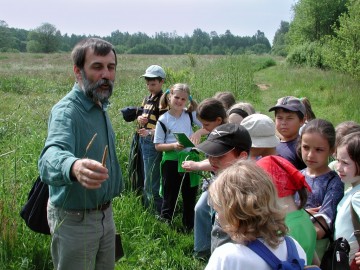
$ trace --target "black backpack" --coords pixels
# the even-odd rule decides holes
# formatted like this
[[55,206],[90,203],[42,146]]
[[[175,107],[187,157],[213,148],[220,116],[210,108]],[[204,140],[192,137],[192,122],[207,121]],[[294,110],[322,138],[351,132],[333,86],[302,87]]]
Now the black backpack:
[[330,239],[330,244],[323,256],[321,261],[320,268],[326,270],[348,270],[350,269],[349,262],[349,255],[350,247],[348,242],[345,238],[341,237],[332,242]]

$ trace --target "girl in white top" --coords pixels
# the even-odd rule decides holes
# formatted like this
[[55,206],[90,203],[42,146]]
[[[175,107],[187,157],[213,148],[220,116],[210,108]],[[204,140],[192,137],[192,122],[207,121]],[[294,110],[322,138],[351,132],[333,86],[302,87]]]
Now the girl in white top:
[[[179,193],[181,190],[183,202],[183,225],[187,231],[192,230],[194,225],[194,210],[197,192],[197,187],[199,183],[199,179],[198,175],[191,175],[184,170],[180,170],[179,162],[185,157],[188,159],[199,159],[198,154],[194,152],[189,152],[191,148],[186,148],[176,140],[174,133],[183,133],[190,138],[193,133],[192,124],[193,123],[201,127],[201,122],[197,119],[195,110],[197,105],[195,101],[191,98],[189,86],[186,84],[178,83],[173,86],[163,94],[160,100],[160,108],[170,107],[168,111],[159,117],[156,126],[154,138],[155,150],[163,152],[161,166],[163,201],[160,218],[165,221],[171,222],[173,218],[176,205]],[[190,105],[186,108],[188,101],[190,101]]]
[[[341,180],[345,184],[351,185],[351,187],[346,191],[344,196],[337,206],[337,214],[335,222],[335,227],[334,238],[344,237],[350,244],[349,262],[350,264],[355,257],[355,253],[359,250],[359,246],[354,234],[354,229],[351,217],[351,212],[350,205],[351,203],[359,219],[360,212],[360,140],[360,132],[354,132],[343,137],[340,141],[337,147],[336,154],[337,162],[335,166]],[[360,254],[356,254],[358,258]]]
[[[286,261],[287,257],[287,248],[284,238],[288,230],[285,224],[285,213],[279,205],[277,201],[277,193],[270,177],[266,172],[252,161],[246,160],[241,160],[224,170],[210,186],[209,191],[209,203],[214,207],[218,214],[217,217],[222,227],[231,237],[237,243],[226,243],[216,248],[212,254],[205,270],[237,269],[238,270],[243,269],[270,270],[271,268],[260,256],[247,247],[247,243],[258,239],[262,242],[282,261]],[[293,238],[300,258],[304,260],[306,265],[306,254],[299,244]]]

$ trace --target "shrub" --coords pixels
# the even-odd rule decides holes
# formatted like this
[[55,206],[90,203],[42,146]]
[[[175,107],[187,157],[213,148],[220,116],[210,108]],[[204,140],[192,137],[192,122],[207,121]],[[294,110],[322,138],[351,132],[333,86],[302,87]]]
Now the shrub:
[[321,46],[319,42],[309,42],[311,43],[306,43],[300,46],[294,47],[296,48],[291,49],[286,59],[287,62],[292,65],[308,66],[310,67],[325,68],[324,60],[323,59],[322,50]]

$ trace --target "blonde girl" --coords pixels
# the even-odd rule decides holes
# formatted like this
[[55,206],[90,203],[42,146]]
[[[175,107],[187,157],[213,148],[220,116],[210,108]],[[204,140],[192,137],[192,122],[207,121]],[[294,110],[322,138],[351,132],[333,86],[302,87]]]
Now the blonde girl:
[[188,84],[178,83],[165,92],[160,99],[160,108],[170,107],[168,111],[160,117],[156,126],[154,140],[155,150],[163,152],[161,165],[162,183],[163,202],[161,210],[160,218],[165,221],[171,222],[173,218],[175,208],[179,193],[181,190],[183,202],[183,224],[188,232],[194,225],[194,209],[197,191],[197,187],[199,183],[198,177],[193,177],[188,173],[179,172],[179,167],[178,160],[183,158],[183,154],[192,159],[198,158],[194,152],[189,152],[190,149],[187,149],[176,140],[174,133],[177,132],[185,133],[189,138],[193,134],[192,123],[201,127],[201,123],[196,118],[196,111],[197,103],[191,98],[190,91]]
[[[277,194],[275,188],[269,175],[252,161],[246,160],[241,160],[224,170],[210,186],[209,191],[209,202],[217,212],[217,217],[222,227],[231,237],[234,242],[228,242],[216,248],[212,254],[205,270],[216,269],[269,269],[267,263],[263,260],[247,246],[248,243],[258,239],[266,245],[279,259],[283,261],[287,259],[287,251],[286,242],[283,240],[288,230],[285,224],[285,213],[277,201]],[[297,249],[300,257],[306,261],[306,254],[299,244],[294,240]]]

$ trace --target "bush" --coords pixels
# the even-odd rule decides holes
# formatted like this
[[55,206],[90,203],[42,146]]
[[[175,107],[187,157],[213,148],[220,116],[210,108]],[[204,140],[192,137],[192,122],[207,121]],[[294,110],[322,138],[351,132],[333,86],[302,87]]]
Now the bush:
[[259,58],[259,59],[254,66],[254,70],[257,71],[270,67],[274,66],[276,65],[276,61],[272,58],[268,57],[264,58]]
[[283,57],[287,57],[288,53],[288,50],[286,45],[276,45],[278,46],[273,46],[271,52],[272,55],[282,56]]
[[300,46],[294,47],[296,48],[291,49],[286,59],[287,62],[292,65],[296,65],[313,67],[320,68],[325,68],[326,66],[324,63],[321,46],[319,42],[312,42],[310,43],[306,43]]

